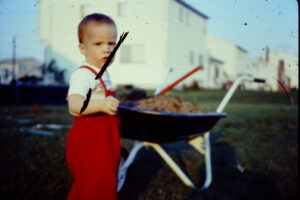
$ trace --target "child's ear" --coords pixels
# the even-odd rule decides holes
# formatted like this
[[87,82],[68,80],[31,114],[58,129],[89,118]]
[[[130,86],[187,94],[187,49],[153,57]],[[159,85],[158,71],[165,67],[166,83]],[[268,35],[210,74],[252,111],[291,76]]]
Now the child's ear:
[[86,53],[85,49],[84,44],[80,43],[79,46],[79,47],[81,54],[85,56],[86,54]]

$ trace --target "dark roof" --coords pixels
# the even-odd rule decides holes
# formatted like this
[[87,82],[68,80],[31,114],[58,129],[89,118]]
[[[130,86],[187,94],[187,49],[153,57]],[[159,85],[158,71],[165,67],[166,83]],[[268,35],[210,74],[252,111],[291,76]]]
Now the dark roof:
[[246,53],[248,53],[247,50],[246,50],[243,48],[237,45],[236,46],[237,48],[242,51]]
[[224,62],[213,57],[210,57],[209,60],[209,62],[215,62],[221,64],[225,63]]
[[[32,62],[41,64],[40,61],[39,61],[36,59],[32,57],[26,57],[24,58],[18,58],[14,61],[17,63],[28,62]],[[11,58],[5,58],[7,59],[0,60],[0,64],[9,64],[13,62],[13,59]]]
[[204,19],[208,19],[209,17],[197,10],[183,1],[181,0],[175,0],[175,2],[177,2],[190,10],[196,14],[204,18]]

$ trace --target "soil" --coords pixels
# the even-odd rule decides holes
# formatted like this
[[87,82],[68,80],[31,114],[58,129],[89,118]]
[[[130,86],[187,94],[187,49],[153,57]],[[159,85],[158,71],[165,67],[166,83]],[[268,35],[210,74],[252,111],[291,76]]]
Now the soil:
[[157,96],[149,98],[142,99],[138,101],[131,101],[123,102],[123,105],[133,106],[138,108],[157,111],[171,112],[176,113],[200,113],[204,112],[204,109],[202,108],[197,107],[191,103],[183,100],[179,97],[178,96],[164,95],[160,95],[162,96]]

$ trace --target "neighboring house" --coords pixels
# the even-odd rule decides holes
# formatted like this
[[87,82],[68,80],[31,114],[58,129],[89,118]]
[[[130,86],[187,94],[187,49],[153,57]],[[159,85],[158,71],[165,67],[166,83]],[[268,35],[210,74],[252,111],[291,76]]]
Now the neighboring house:
[[[207,16],[180,0],[153,0],[149,1],[141,0],[111,0],[107,1],[85,0],[70,0],[66,1],[54,0],[39,0],[40,14],[40,23],[39,30],[40,40],[44,42],[46,46],[46,63],[54,59],[60,67],[67,69],[66,74],[67,80],[71,72],[75,70],[84,58],[80,53],[78,49],[77,26],[80,20],[88,14],[96,12],[106,14],[112,17],[116,21],[119,36],[122,32],[129,31],[129,34],[117,53],[117,57],[112,65],[109,69],[114,85],[129,84],[144,88],[150,88],[154,89],[160,85],[164,79],[164,75],[168,67],[173,67],[173,72],[168,78],[167,84],[171,83],[200,64],[206,66],[206,26]],[[187,84],[195,79],[196,80],[205,84],[206,78],[207,80],[205,71],[200,71],[188,78],[183,84]]]
[[207,68],[207,78],[206,80],[207,84],[207,88],[223,88],[228,86],[234,81],[237,76],[244,74],[248,62],[247,51],[241,47],[229,42],[211,34],[207,34],[207,57],[208,61]]
[[272,91],[281,91],[285,90],[288,91],[293,88],[298,90],[299,86],[299,80],[298,76],[299,70],[299,61],[297,56],[285,53],[281,51],[271,51],[267,50],[266,54],[262,56],[257,57],[251,61],[247,68],[247,72],[251,75],[257,77],[266,79],[266,84],[249,84],[245,85],[247,89],[258,89]]
[[0,61],[0,84],[10,84],[13,79],[14,73],[15,75],[15,79],[21,79],[27,77],[34,77],[37,79],[41,79],[43,76],[42,69],[42,65],[40,62],[33,58],[21,58],[16,60],[14,64],[12,59],[8,59]]

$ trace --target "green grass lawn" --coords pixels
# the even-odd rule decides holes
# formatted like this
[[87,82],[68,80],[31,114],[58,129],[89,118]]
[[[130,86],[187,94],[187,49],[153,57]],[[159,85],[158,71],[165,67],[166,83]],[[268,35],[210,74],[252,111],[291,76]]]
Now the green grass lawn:
[[[237,91],[224,111],[228,117],[220,120],[211,132],[211,140],[213,172],[213,182],[207,191],[194,190],[184,185],[181,181],[151,148],[141,150],[138,154],[135,161],[129,169],[125,184],[119,195],[120,199],[141,200],[164,199],[168,200],[219,199],[297,199],[298,165],[298,105],[290,105],[289,99],[285,93],[272,93],[248,91]],[[68,114],[66,106],[40,106],[37,121],[41,123],[56,123],[65,125],[63,129],[57,131],[51,136],[37,135],[22,132],[22,128],[32,126],[35,122],[29,122],[25,124],[14,122],[10,119],[35,119],[32,106],[2,107],[0,109],[0,192],[0,199],[65,199],[70,187],[72,179],[65,165],[65,141],[69,127],[72,123],[72,117]],[[204,160],[202,155],[197,152],[183,141],[161,145],[196,184],[199,188],[203,183],[205,176]],[[225,91],[175,91],[169,92],[208,110],[215,110],[225,94]],[[134,142],[122,138],[122,144],[129,150]],[[237,163],[245,169],[243,174],[234,167]],[[297,103],[298,97],[294,93],[295,98]],[[147,92],[152,95],[152,90]]]

